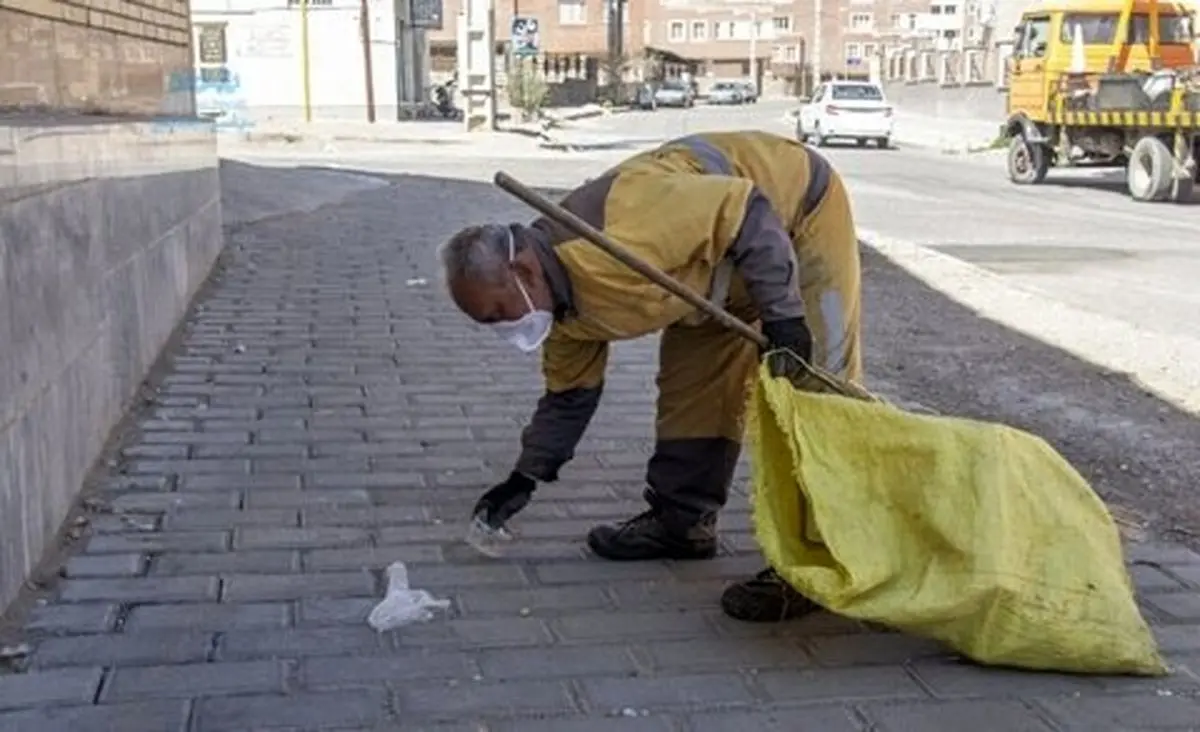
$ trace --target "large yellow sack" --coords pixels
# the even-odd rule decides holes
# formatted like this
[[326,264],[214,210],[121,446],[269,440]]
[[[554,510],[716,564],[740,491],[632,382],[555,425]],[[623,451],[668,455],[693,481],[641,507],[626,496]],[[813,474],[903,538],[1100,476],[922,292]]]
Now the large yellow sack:
[[1104,505],[1082,477],[1042,439],[1003,425],[908,413],[891,405],[799,390],[783,378],[772,378],[764,371],[757,380],[750,412],[754,463],[754,515],[757,538],[769,563],[797,590],[834,613],[937,639],[979,663],[1073,672],[1160,675],[1167,672],[1150,631],[1135,602],[1116,527]]

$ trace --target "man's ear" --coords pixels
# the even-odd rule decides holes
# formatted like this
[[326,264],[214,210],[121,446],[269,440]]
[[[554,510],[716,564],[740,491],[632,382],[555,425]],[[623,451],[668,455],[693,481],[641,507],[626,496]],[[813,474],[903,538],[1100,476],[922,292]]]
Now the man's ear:
[[553,299],[540,262],[533,247],[527,247],[520,252],[512,263],[514,274],[518,277],[536,306],[547,309],[551,309]]

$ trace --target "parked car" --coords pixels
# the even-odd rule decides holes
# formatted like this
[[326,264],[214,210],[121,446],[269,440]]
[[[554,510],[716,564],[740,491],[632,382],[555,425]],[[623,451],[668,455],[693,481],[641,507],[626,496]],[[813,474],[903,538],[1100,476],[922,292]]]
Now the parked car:
[[707,99],[709,104],[720,105],[739,105],[743,103],[744,99],[744,91],[741,85],[735,82],[717,82],[710,88]]
[[657,108],[656,95],[654,88],[650,83],[637,85],[630,105],[636,109],[653,111]]
[[752,81],[742,82],[743,98],[746,103],[757,103],[759,96],[757,85]]
[[670,80],[663,83],[654,93],[654,101],[659,106],[687,108],[694,105],[694,93],[690,87],[682,82],[674,80]]
[[852,139],[862,146],[873,140],[881,149],[889,147],[894,124],[893,109],[886,99],[881,88],[875,83],[852,81],[832,81],[821,84],[814,93],[810,102],[802,107],[797,115],[796,138],[820,146],[832,139]]

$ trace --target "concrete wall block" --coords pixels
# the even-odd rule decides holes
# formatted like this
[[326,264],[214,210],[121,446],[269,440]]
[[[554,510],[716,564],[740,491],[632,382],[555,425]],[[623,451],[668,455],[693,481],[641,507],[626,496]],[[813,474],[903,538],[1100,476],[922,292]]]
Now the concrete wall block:
[[13,599],[25,576],[56,532],[109,434],[223,248],[215,135],[210,124],[193,124],[166,131],[156,124],[118,121],[80,125],[29,116],[0,127],[0,140],[11,141],[8,161],[15,172],[0,191],[0,408],[0,608]]
[[1006,117],[1006,99],[1004,94],[991,84],[984,84],[965,86],[943,86],[933,83],[906,84],[893,82],[885,85],[885,92],[891,101],[903,110],[909,110],[933,118],[980,121],[993,123],[998,127]]

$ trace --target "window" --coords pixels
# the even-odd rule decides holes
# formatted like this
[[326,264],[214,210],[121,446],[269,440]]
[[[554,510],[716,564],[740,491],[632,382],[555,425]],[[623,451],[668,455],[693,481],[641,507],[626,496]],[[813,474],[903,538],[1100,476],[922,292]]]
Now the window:
[[1117,14],[1107,15],[1095,15],[1071,14],[1064,17],[1061,35],[1061,41],[1069,43],[1073,42],[1076,29],[1082,33],[1084,45],[1099,44],[1108,45],[1112,43],[1115,35],[1118,18]]
[[892,14],[890,18],[890,26],[893,28],[902,28],[902,16],[899,14]]
[[856,43],[847,43],[845,47],[845,57],[847,61],[856,61],[862,58],[862,50],[860,44]]
[[945,29],[942,34],[943,38],[947,39],[952,40],[958,37],[958,31],[954,29]]
[[868,58],[873,57],[876,53],[876,48],[875,44],[868,43],[863,45],[863,57]]
[[751,32],[753,38],[760,39],[764,38],[764,22],[757,20],[752,23]]
[[[1115,37],[1118,18],[1117,14],[1071,14],[1064,17],[1061,34],[1061,41],[1068,43],[1073,42],[1075,29],[1079,27],[1085,45],[1111,45]],[[1160,43],[1186,43],[1192,41],[1192,32],[1190,18],[1186,16],[1173,16],[1162,14],[1160,18]],[[1134,15],[1131,21],[1129,36],[1130,42],[1136,44],[1148,43],[1149,20],[1147,15]]]
[[707,21],[694,21],[691,25],[691,39],[694,41],[702,41],[707,39]]
[[957,15],[957,6],[953,5],[947,5],[943,7],[945,15]]
[[736,24],[731,21],[729,22],[718,22],[714,23],[713,31],[713,37],[718,40],[733,40],[736,36]]
[[1050,18],[1047,16],[1027,18],[1019,27],[1014,44],[1014,51],[1013,56],[1017,58],[1040,58],[1045,56],[1047,50],[1050,25]]
[[798,63],[799,59],[799,47],[796,45],[775,46],[772,55],[772,61],[779,63]]
[[932,5],[930,8],[930,15],[942,15],[942,7],[939,5]]
[[[1159,20],[1159,28],[1160,43],[1171,44],[1190,43],[1194,38],[1193,16],[1168,15],[1162,14]],[[1130,42],[1138,44],[1148,43],[1149,37],[1149,20],[1147,15],[1134,15],[1130,27]]]
[[871,30],[873,23],[872,13],[853,13],[850,17],[850,28],[857,31],[866,31]]
[[686,40],[686,29],[684,21],[671,21],[668,28],[668,39],[672,42],[682,42]]
[[581,25],[586,24],[587,16],[585,0],[558,0],[558,19],[560,25]]
[[779,16],[772,19],[772,25],[777,33],[789,33],[792,29],[792,20],[791,16]]
[[910,30],[916,29],[917,25],[917,14],[909,14],[907,17],[907,24],[906,28]]
[[883,94],[879,87],[873,84],[843,84],[832,85],[832,100],[883,101]]

